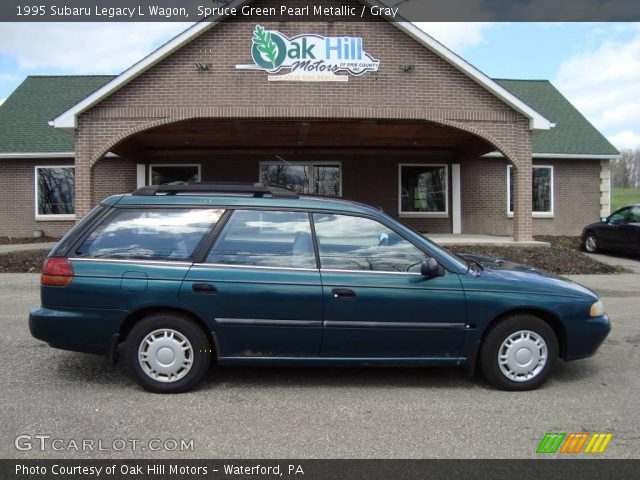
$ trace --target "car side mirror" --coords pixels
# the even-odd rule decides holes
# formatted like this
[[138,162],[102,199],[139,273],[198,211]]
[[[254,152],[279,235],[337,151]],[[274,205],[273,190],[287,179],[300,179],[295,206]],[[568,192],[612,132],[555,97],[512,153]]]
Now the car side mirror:
[[600,221],[603,223],[608,223],[608,217],[602,217],[601,216]]
[[431,278],[435,277],[444,276],[444,268],[433,258],[427,258],[421,263],[421,267],[420,271],[421,275],[427,278]]

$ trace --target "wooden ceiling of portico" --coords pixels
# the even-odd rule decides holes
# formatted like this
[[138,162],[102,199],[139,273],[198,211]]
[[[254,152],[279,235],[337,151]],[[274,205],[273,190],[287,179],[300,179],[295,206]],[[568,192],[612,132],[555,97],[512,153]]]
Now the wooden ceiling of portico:
[[348,120],[243,120],[198,120],[185,121],[158,127],[132,136],[113,149],[114,152],[123,154],[132,153],[147,155],[170,154],[194,154],[223,149],[253,150],[260,149],[295,148],[330,149],[347,148],[374,149],[451,149],[472,148],[483,153],[494,150],[490,145],[463,131],[427,122]]

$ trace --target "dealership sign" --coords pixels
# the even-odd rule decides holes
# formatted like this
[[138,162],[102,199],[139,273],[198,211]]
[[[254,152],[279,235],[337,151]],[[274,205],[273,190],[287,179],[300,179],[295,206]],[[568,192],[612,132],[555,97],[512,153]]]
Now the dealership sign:
[[312,34],[302,34],[290,38],[280,32],[266,30],[260,25],[256,25],[253,33],[251,55],[254,63],[247,65],[236,65],[236,69],[260,70],[270,73],[268,80],[321,81],[348,81],[348,75],[335,75],[340,72],[345,72],[351,75],[358,76],[378,69],[380,62],[363,50],[362,38],[345,36],[333,37],[328,37]]

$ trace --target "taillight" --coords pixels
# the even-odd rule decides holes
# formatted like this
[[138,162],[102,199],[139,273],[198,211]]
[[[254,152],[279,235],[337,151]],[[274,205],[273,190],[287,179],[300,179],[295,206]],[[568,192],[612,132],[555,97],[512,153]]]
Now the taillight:
[[45,260],[42,270],[41,281],[41,285],[52,286],[64,286],[68,285],[72,282],[74,274],[73,267],[67,258],[50,257]]

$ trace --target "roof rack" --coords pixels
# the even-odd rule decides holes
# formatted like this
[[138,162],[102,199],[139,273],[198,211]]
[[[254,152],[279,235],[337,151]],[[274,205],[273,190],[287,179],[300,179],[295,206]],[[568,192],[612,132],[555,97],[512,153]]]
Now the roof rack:
[[237,194],[258,197],[262,197],[269,196],[275,198],[299,198],[298,193],[285,187],[277,185],[258,183],[228,182],[173,182],[168,184],[142,187],[132,193],[136,196],[153,196],[158,194],[165,195],[190,194]]

